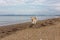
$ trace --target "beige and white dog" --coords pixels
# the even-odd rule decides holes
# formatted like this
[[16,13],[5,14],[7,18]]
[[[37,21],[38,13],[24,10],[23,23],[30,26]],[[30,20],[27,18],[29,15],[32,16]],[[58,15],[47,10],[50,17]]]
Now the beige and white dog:
[[32,24],[36,24],[37,22],[37,17],[31,17]]

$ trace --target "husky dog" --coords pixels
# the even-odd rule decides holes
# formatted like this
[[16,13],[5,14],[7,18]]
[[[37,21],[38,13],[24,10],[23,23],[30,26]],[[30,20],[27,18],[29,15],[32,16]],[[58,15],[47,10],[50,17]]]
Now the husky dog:
[[31,17],[32,24],[36,24],[37,22],[37,18],[35,17]]
[[32,24],[28,27],[33,27],[36,23],[37,25],[37,18],[35,17],[31,17],[31,20]]

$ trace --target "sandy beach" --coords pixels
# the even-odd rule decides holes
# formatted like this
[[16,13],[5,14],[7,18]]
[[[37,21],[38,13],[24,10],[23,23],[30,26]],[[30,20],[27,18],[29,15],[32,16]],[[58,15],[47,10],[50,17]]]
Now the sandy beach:
[[35,26],[34,24],[31,28],[30,25],[31,27],[31,22],[22,23],[18,24],[11,25],[3,26],[0,27],[0,40],[60,40],[60,18],[51,18],[53,19],[41,20],[42,21],[39,20]]

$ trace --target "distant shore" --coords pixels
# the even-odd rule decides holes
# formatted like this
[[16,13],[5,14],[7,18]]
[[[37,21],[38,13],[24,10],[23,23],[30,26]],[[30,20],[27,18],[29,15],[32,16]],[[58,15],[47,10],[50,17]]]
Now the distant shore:
[[34,24],[31,28],[30,25],[31,27],[31,22],[22,23],[9,25],[7,26],[0,26],[0,39],[1,39],[5,40],[3,39],[9,35],[13,34],[17,31],[19,30],[19,31],[32,28],[36,28],[36,29],[44,27],[56,25],[58,23],[60,23],[60,18],[51,18],[53,19],[41,20],[42,21],[39,20],[35,26]]

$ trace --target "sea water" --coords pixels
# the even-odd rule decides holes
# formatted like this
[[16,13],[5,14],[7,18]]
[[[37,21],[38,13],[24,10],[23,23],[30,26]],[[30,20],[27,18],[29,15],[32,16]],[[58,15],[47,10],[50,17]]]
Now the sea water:
[[[32,16],[0,16],[0,26],[8,25],[20,23],[29,22],[32,20],[30,20]],[[60,16],[37,16],[37,19],[40,20],[46,20],[47,19],[59,17]]]

